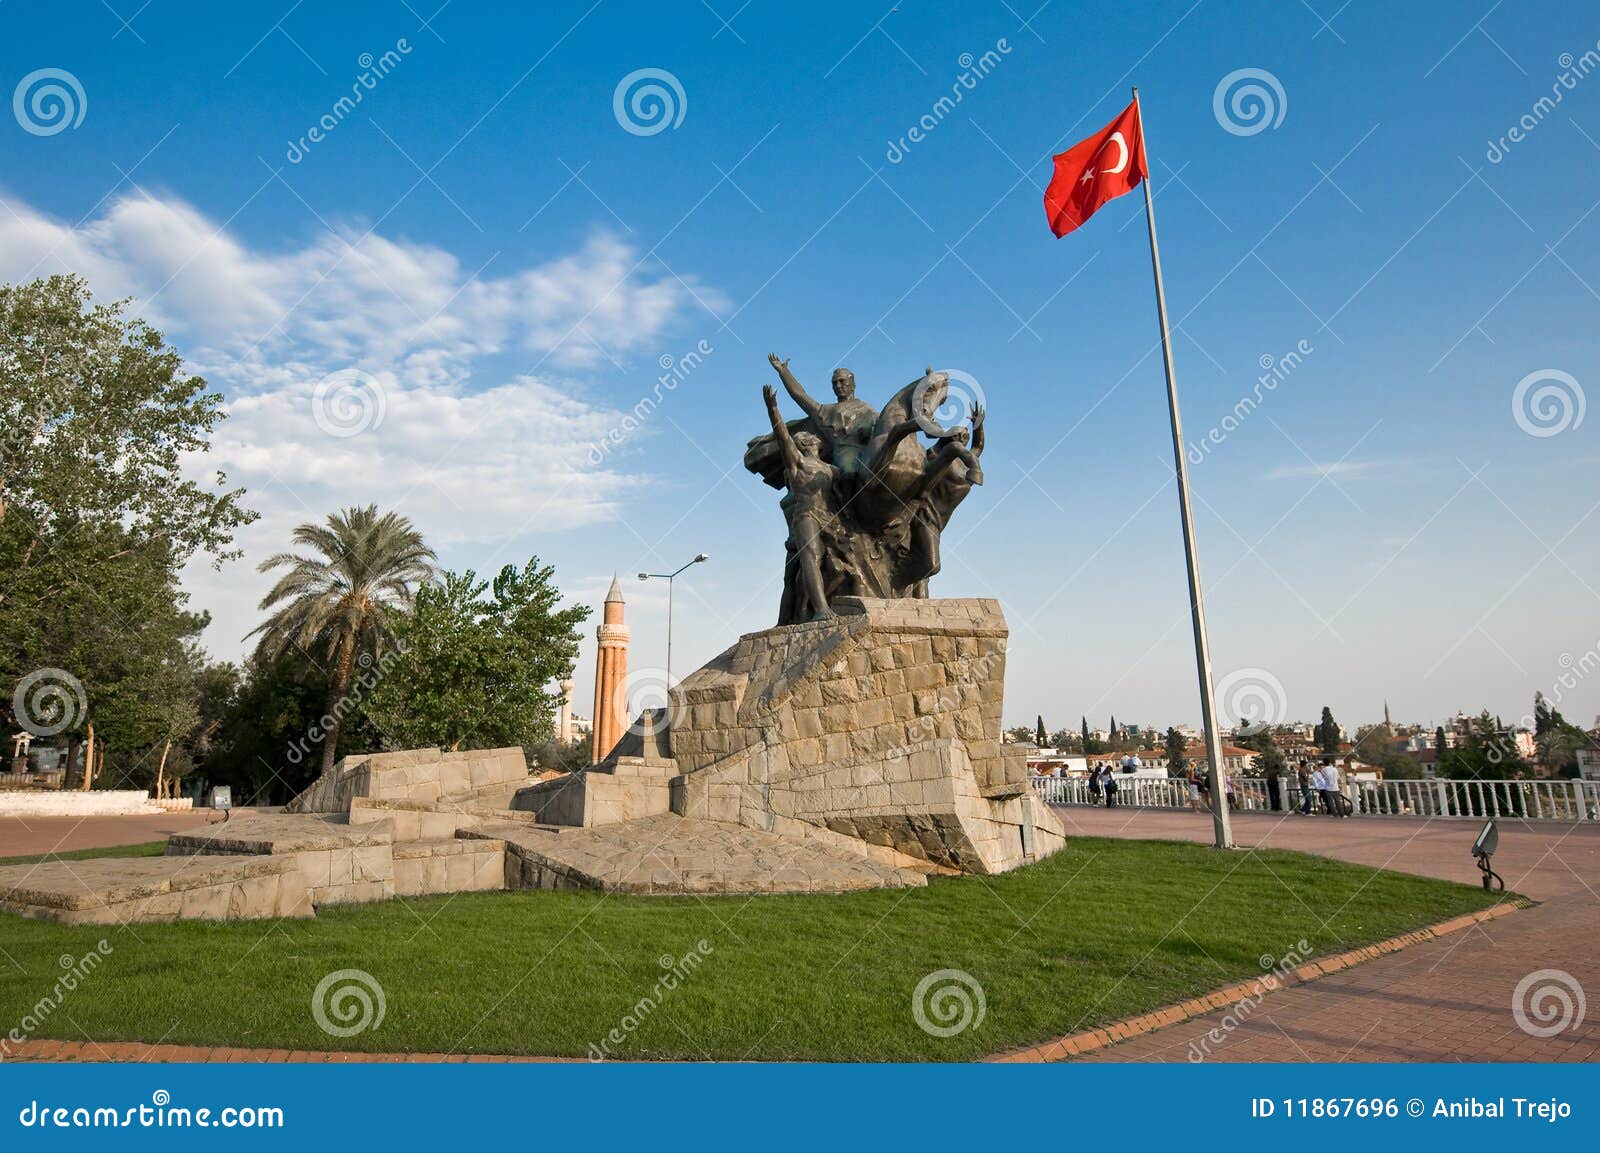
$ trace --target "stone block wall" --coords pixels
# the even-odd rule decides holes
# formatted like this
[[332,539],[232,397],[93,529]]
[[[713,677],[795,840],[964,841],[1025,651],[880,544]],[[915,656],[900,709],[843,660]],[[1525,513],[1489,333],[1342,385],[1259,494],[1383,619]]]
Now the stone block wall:
[[445,893],[505,890],[507,873],[506,850],[503,841],[478,839],[458,839],[425,843],[404,843],[394,845],[394,892],[402,897]]
[[670,811],[670,782],[679,772],[671,762],[613,755],[605,764],[522,788],[512,799],[510,809],[531,813],[542,823],[585,827],[637,819]]
[[287,805],[285,810],[292,813],[338,813],[348,811],[354,797],[433,804],[443,800],[506,787],[513,788],[525,784],[529,777],[525,753],[517,746],[499,749],[444,752],[435,748],[345,757]]
[[990,600],[843,600],[835,603],[838,618],[750,634],[675,689],[671,707],[671,751],[684,776],[673,785],[673,810],[783,832],[806,824],[942,866],[983,873],[999,872],[1053,851],[1065,842],[1060,825],[1046,807],[1031,802],[1024,761],[1003,751],[1000,739],[1007,628],[997,602]]

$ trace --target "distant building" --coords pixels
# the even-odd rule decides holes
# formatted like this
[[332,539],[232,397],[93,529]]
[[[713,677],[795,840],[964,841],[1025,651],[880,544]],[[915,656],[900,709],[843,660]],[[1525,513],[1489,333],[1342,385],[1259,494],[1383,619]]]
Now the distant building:
[[1577,750],[1577,763],[1580,775],[1583,779],[1600,781],[1600,748],[1593,745],[1584,745]]
[[[1226,743],[1222,746],[1223,767],[1228,773],[1243,774],[1249,773],[1252,760],[1257,755],[1253,750]],[[1144,775],[1164,777],[1168,775],[1168,760],[1164,749],[1142,751],[1139,756],[1143,764]],[[1185,755],[1190,768],[1208,762],[1204,742],[1194,741],[1186,746]]]

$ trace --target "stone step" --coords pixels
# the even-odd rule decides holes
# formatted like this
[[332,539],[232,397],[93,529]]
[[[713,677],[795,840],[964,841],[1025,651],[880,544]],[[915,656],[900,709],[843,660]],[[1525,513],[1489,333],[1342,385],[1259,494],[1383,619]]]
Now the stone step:
[[504,840],[506,847],[506,876],[510,888],[582,888],[624,893],[677,894],[839,892],[926,885],[922,872],[871,861],[854,852],[818,841],[787,837],[739,826],[666,814],[618,823],[556,831],[509,822],[484,824],[461,835]]

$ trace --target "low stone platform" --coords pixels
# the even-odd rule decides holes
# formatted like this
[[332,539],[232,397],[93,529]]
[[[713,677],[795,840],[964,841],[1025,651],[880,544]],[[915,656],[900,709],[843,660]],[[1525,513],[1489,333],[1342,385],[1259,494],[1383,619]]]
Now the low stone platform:
[[264,855],[388,846],[392,839],[389,828],[381,823],[359,825],[349,823],[342,818],[271,813],[233,820],[169,837],[165,851],[168,856],[191,854],[245,854]]
[[299,862],[291,856],[189,856],[49,862],[0,868],[0,910],[70,924],[114,924],[192,919],[244,919],[264,917],[309,917],[313,911],[309,889],[298,873]]
[[911,887],[927,884],[923,871],[871,861],[846,848],[810,840],[800,840],[728,824],[666,814],[623,823],[582,828],[551,829],[518,822],[486,823],[467,835],[502,839],[507,848],[506,869],[510,888],[584,888],[627,893],[682,894],[844,892],[887,887]]

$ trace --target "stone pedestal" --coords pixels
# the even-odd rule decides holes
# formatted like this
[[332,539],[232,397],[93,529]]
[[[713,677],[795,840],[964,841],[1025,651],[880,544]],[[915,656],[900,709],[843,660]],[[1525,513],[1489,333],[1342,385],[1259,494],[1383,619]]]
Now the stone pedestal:
[[836,618],[751,633],[674,689],[668,718],[671,755],[681,775],[672,781],[672,811],[797,836],[816,836],[818,830],[965,872],[998,873],[1046,855],[1064,845],[1064,833],[1053,813],[1033,796],[1021,750],[1001,745],[1001,724],[1007,627],[996,600],[839,599]]

